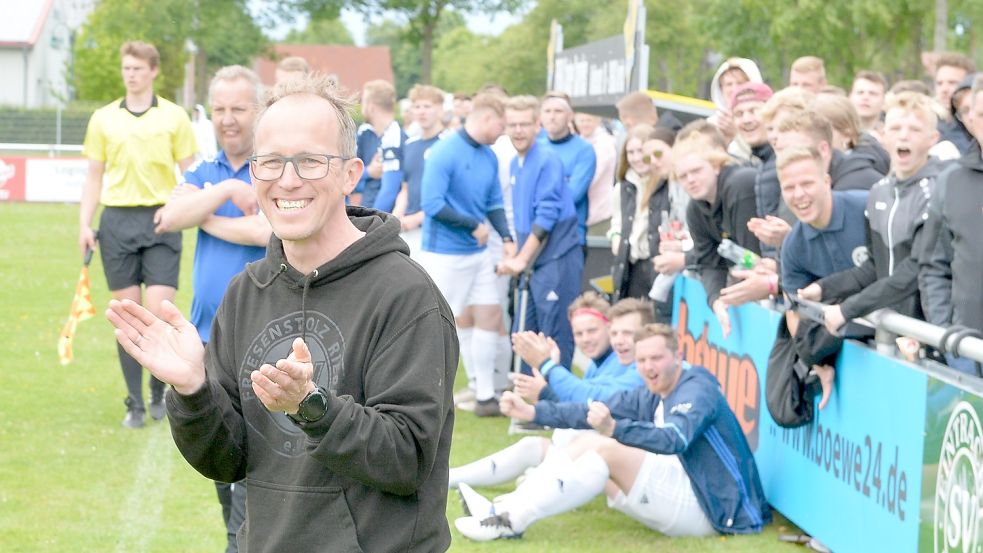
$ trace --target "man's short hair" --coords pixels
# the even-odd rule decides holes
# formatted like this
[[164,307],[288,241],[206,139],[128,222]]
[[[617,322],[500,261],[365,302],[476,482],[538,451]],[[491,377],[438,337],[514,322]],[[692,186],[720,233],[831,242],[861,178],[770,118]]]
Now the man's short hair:
[[311,71],[308,62],[303,57],[295,56],[289,56],[280,60],[277,65],[277,69],[288,72],[298,72],[306,75]]
[[687,156],[694,155],[703,159],[716,169],[720,170],[723,166],[737,163],[737,160],[729,154],[723,149],[712,147],[709,141],[701,134],[690,134],[684,139],[677,138],[672,150],[672,159],[677,162]]
[[212,100],[214,87],[217,82],[222,81],[226,81],[245,80],[250,84],[254,92],[255,103],[257,107],[263,102],[263,87],[260,79],[256,73],[250,69],[240,65],[230,65],[220,68],[214,75],[210,83],[208,92],[209,96],[209,103]]
[[827,84],[821,88],[818,92],[819,95],[830,95],[843,97],[847,97],[847,92],[841,87],[834,85]]
[[652,323],[643,325],[640,329],[636,331],[634,338],[635,344],[648,338],[659,337],[663,338],[667,349],[674,352],[678,351],[678,342],[677,335],[671,326],[660,323]]
[[705,119],[695,119],[682,127],[676,135],[675,141],[680,141],[687,140],[696,135],[700,135],[701,139],[711,146],[725,151],[727,147],[727,142],[716,126]]
[[493,93],[505,96],[508,96],[508,92],[505,87],[497,83],[490,82],[485,84],[477,90],[477,93]]
[[608,312],[608,317],[612,320],[616,318],[636,313],[640,316],[641,325],[649,324],[654,322],[654,307],[651,302],[638,298],[629,297],[620,300],[613,305]]
[[531,111],[538,113],[540,106],[539,100],[535,96],[529,95],[521,95],[517,96],[514,96],[508,99],[505,104],[505,109],[515,111]]
[[486,93],[478,93],[472,100],[472,113],[484,110],[489,110],[493,112],[499,117],[504,117],[505,103],[502,96],[496,93]]
[[850,149],[858,144],[862,130],[859,115],[851,101],[845,97],[828,95],[818,95],[811,105],[811,109],[828,121],[832,128],[847,137],[850,143]]
[[933,128],[937,125],[938,119],[938,115],[933,107],[934,101],[931,97],[915,92],[902,92],[897,94],[893,94],[885,101],[884,112],[887,113],[891,110],[897,109],[918,114],[927,124]]
[[629,94],[620,99],[616,104],[616,108],[623,114],[639,119],[653,118],[657,119],[657,110],[652,98],[645,92],[638,91]]
[[927,96],[932,96],[931,88],[923,82],[918,80],[902,80],[895,83],[889,90],[889,94],[893,95],[905,92],[913,92]]
[[598,311],[607,318],[611,307],[610,303],[595,291],[589,290],[584,292],[572,301],[567,310],[568,319],[572,318],[575,311],[582,309],[592,309]]
[[136,40],[130,41],[123,44],[120,49],[120,57],[129,56],[146,61],[151,69],[155,68],[159,66],[160,58],[159,52],[155,46],[143,41]]
[[366,82],[363,88],[362,100],[362,104],[370,104],[389,111],[395,111],[396,93],[394,86],[386,80],[377,79]]
[[443,105],[444,99],[444,95],[443,91],[436,87],[424,84],[415,84],[408,92],[408,97],[411,102],[424,101],[429,101],[437,105]]
[[553,99],[558,99],[563,101],[566,105],[568,111],[572,113],[573,109],[572,102],[570,96],[566,92],[554,90],[546,92],[543,96],[541,104],[545,104],[548,100]]
[[295,79],[290,79],[277,84],[266,99],[257,120],[255,129],[259,127],[259,122],[268,108],[277,102],[289,96],[301,94],[305,94],[317,96],[329,102],[338,120],[338,154],[346,158],[356,157],[356,125],[352,115],[353,103],[338,86],[335,80],[330,76],[315,72]]
[[826,76],[824,61],[823,59],[815,56],[803,56],[794,61],[791,66],[791,71],[801,73],[819,72],[824,77]]
[[774,122],[779,132],[801,132],[813,138],[817,142],[824,141],[831,146],[833,142],[833,135],[831,121],[824,116],[811,109],[805,110],[792,110],[783,114]]
[[469,101],[472,100],[472,96],[469,94],[462,92],[455,92],[453,95],[453,100],[465,101]]
[[765,104],[759,112],[759,116],[762,122],[767,125],[772,122],[779,113],[785,111],[798,111],[807,109],[816,96],[812,93],[797,87],[788,87],[775,93]]
[[964,54],[957,52],[940,52],[935,59],[935,74],[942,66],[955,67],[964,70],[967,74],[976,72],[975,64],[972,59]]
[[826,174],[825,163],[818,149],[814,147],[798,146],[794,146],[783,150],[776,155],[776,168],[778,172],[782,171],[788,166],[794,163],[805,160],[814,161],[822,174]]
[[868,70],[862,70],[857,72],[853,80],[854,84],[858,80],[864,80],[878,84],[882,87],[882,90],[886,93],[888,89],[888,83],[884,75],[879,72]]

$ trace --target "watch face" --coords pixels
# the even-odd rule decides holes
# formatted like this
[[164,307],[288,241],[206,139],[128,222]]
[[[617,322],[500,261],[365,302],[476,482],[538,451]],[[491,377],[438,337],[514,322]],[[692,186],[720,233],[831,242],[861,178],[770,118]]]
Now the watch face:
[[308,422],[314,422],[323,417],[326,412],[326,399],[319,389],[315,389],[312,393],[307,396],[298,406],[298,415]]

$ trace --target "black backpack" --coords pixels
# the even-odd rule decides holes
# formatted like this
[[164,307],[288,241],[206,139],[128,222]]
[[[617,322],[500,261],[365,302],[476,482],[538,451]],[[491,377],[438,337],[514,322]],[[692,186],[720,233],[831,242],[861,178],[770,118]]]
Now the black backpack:
[[812,371],[812,365],[834,364],[842,345],[843,339],[829,333],[823,325],[801,316],[796,335],[791,337],[784,316],[779,322],[776,339],[769,357],[766,381],[766,404],[772,417],[779,426],[791,428],[808,424],[812,421],[814,413],[814,398],[821,393],[819,378]]

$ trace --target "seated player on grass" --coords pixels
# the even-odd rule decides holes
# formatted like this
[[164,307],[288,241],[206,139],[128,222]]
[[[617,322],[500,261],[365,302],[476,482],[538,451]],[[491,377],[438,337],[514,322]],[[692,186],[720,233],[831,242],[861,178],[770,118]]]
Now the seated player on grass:
[[501,399],[502,412],[519,419],[560,428],[593,428],[597,433],[584,434],[546,459],[534,473],[527,476],[515,491],[488,501],[464,484],[460,486],[469,515],[455,520],[455,526],[466,537],[478,541],[519,537],[536,521],[577,508],[604,491],[610,505],[655,530],[671,536],[702,536],[759,532],[772,519],[752,454],[739,424],[721,392],[718,381],[705,368],[685,365],[672,327],[652,323],[642,328],[635,338],[637,368],[646,385],[591,404],[542,402],[531,406],[514,393],[506,392]]
[[[592,399],[605,399],[617,393],[638,387],[644,384],[634,367],[634,333],[654,319],[652,303],[633,298],[622,300],[603,313],[604,300],[592,292],[586,292],[571,305],[571,320],[578,349],[593,360],[582,380],[550,359],[550,345],[547,338],[530,332],[517,334],[514,338],[516,352],[533,367],[534,377],[516,374],[515,391],[533,403],[542,400],[568,401],[586,405]],[[553,433],[552,439],[535,436],[525,437],[507,448],[461,467],[451,468],[449,478],[451,487],[457,487],[459,483],[484,486],[512,481],[526,470],[543,462],[557,446],[565,445],[581,431],[559,430]]]

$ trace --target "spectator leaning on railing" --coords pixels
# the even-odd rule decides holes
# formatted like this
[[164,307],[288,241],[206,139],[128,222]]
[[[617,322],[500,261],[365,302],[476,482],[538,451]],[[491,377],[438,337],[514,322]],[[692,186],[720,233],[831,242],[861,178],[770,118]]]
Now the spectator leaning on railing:
[[[983,252],[980,247],[980,238],[983,234],[983,161],[979,142],[983,139],[983,76],[978,76],[973,84],[971,109],[968,115],[968,126],[976,139],[968,153],[954,165],[940,175],[934,195],[929,205],[929,217],[925,229],[927,252],[922,256],[919,277],[923,308],[928,321],[939,326],[962,325],[983,332]],[[975,373],[975,368],[969,360],[957,359],[950,354],[948,360],[950,365],[962,371]]]
[[884,143],[891,157],[891,173],[871,188],[866,211],[869,230],[869,259],[858,267],[831,275],[805,288],[800,294],[807,299],[817,300],[850,296],[840,304],[825,307],[825,322],[828,330],[835,331],[850,319],[868,314],[880,308],[889,307],[904,315],[923,318],[918,295],[919,254],[922,250],[924,223],[928,216],[928,204],[935,188],[935,182],[942,165],[929,157],[929,149],[938,141],[937,118],[928,98],[921,94],[909,92],[895,95],[888,101],[885,122]]

